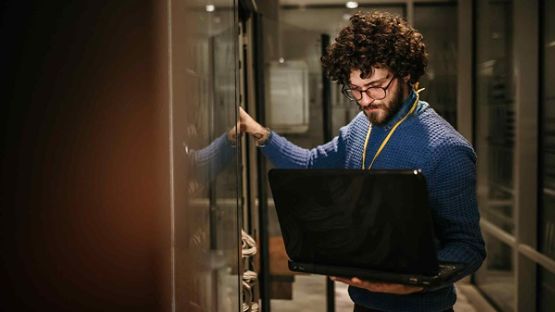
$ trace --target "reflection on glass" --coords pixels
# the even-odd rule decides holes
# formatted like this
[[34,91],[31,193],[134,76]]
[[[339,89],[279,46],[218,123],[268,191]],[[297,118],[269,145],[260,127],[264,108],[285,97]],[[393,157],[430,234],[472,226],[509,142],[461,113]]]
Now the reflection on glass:
[[415,5],[414,18],[414,22],[415,28],[421,32],[426,39],[426,45],[431,56],[426,73],[420,80],[420,87],[427,89],[421,95],[427,102],[432,103],[435,110],[452,125],[456,128],[457,84],[457,4],[451,2],[447,4],[433,5],[428,4],[424,5]]
[[514,146],[514,87],[512,83],[513,72],[512,55],[512,31],[513,23],[512,18],[513,12],[511,0],[504,1],[477,1],[477,29],[476,72],[477,76],[476,87],[476,116],[477,120],[476,127],[478,161],[478,198],[482,217],[510,233],[514,233],[513,206],[513,168]]
[[538,267],[539,277],[540,282],[539,285],[539,298],[538,311],[541,312],[555,311],[555,274],[545,269]]
[[175,199],[174,218],[174,261],[175,311],[240,311],[240,278],[239,239],[237,150],[228,134],[236,123],[236,36],[235,5],[233,1],[220,1],[211,12],[206,11],[204,3],[191,4],[188,0],[172,1],[172,66],[174,166],[173,170]]
[[547,255],[555,259],[555,90],[553,86],[555,83],[555,3],[552,1],[545,1],[544,18],[544,36],[543,40],[544,46],[543,61],[543,98],[540,105],[543,112],[540,118],[543,118],[541,150],[543,161],[543,169],[540,174],[543,181],[543,195],[540,199],[542,202],[539,221],[540,231],[540,250]]
[[476,282],[480,289],[486,293],[500,311],[514,311],[514,302],[515,286],[514,267],[512,254],[512,250],[509,246],[494,238],[486,234],[484,237],[486,244],[486,248],[488,251],[488,256],[476,275]]

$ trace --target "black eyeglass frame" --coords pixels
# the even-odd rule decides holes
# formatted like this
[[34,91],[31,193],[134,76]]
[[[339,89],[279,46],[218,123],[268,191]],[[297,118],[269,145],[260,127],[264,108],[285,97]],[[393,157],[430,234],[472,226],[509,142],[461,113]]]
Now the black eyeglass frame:
[[[353,91],[349,86],[348,88],[348,83],[344,83],[342,88],[342,92],[344,96],[348,98],[351,101],[355,101],[357,102],[363,99],[363,93],[367,93],[365,94],[370,98],[374,100],[380,100],[384,99],[387,95],[387,91],[392,82],[396,77],[395,75],[394,75],[385,87],[381,87],[373,86],[375,87],[370,87],[364,90],[355,90],[359,92],[360,92],[360,97],[356,98],[353,93]],[[382,90],[383,92],[383,96],[381,97],[374,97],[370,94],[369,90]]]

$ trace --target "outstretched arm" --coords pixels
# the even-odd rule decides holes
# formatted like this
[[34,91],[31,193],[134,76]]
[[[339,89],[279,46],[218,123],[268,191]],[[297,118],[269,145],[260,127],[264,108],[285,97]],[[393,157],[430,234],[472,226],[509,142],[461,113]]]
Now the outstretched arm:
[[257,145],[261,146],[261,150],[270,161],[276,166],[280,168],[343,168],[346,152],[345,151],[345,141],[347,134],[347,128],[342,129],[340,135],[336,137],[331,141],[312,149],[307,149],[297,146],[278,134],[264,127],[257,122],[241,108],[240,111],[240,130],[249,134],[256,140]]

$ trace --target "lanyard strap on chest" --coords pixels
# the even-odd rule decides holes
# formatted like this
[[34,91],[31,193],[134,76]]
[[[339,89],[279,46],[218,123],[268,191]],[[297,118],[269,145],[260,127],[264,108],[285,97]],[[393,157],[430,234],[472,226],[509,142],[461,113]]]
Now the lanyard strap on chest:
[[[391,137],[399,126],[401,124],[416,110],[417,105],[419,101],[419,92],[423,89],[416,91],[416,97],[408,113],[393,126],[391,130],[381,144],[378,150],[374,156],[370,164],[367,169],[370,170],[378,156],[379,156]],[[364,145],[363,149],[362,162],[362,169],[366,169],[365,163],[366,157],[366,153],[370,137],[372,130],[372,126],[370,123],[369,126]]]

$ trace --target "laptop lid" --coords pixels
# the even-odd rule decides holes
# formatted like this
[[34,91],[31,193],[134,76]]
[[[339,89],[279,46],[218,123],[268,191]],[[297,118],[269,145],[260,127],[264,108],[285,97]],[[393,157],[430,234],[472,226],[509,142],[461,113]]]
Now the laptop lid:
[[431,212],[427,203],[427,190],[424,176],[417,170],[376,170],[326,169],[272,169],[269,173],[269,179],[287,254],[293,261],[323,265],[329,265],[405,274],[434,275],[438,270]]

